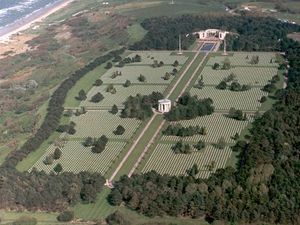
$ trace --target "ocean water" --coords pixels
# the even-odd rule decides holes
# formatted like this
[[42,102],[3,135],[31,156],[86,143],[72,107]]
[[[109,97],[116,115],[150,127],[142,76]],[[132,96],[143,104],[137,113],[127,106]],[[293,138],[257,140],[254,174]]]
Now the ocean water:
[[7,27],[12,24],[17,23],[23,19],[33,14],[46,7],[49,7],[54,4],[61,1],[62,0],[0,0],[0,29],[6,27]]

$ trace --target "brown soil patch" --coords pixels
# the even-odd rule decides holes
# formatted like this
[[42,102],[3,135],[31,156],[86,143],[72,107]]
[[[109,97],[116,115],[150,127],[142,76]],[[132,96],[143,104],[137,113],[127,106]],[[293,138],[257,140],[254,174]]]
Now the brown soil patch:
[[0,79],[0,84],[1,86],[5,86],[22,82],[29,78],[32,73],[32,71],[36,68],[25,68],[24,70],[20,71],[19,72],[15,74],[11,77],[7,79]]
[[294,33],[288,34],[288,37],[296,41],[299,41],[300,43],[300,32],[296,33]]
[[11,38],[7,43],[0,43],[0,59],[4,58],[8,56],[12,56],[18,54],[23,53],[27,51],[32,50],[26,42],[36,37],[38,35],[28,34],[19,34],[21,35],[16,35]]
[[59,41],[67,40],[71,38],[72,36],[71,30],[69,26],[68,25],[64,25],[60,27],[55,31],[57,31],[57,35],[56,33],[55,38]]

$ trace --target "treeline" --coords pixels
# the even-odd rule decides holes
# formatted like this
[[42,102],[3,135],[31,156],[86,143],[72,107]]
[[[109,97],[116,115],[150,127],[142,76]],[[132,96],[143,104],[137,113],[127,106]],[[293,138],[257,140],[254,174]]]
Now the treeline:
[[[204,180],[195,178],[191,176],[183,177],[163,176],[153,172],[140,175],[135,175],[130,178],[124,176],[116,184],[109,197],[110,204],[117,205],[124,203],[130,208],[148,216],[159,216],[163,215],[182,216],[196,218],[204,216],[211,222],[225,222],[246,224],[251,223],[259,224],[263,223],[280,224],[300,224],[300,199],[299,195],[300,185],[300,149],[299,145],[300,135],[299,129],[300,113],[300,43],[283,37],[279,44],[280,50],[286,52],[286,57],[290,65],[288,76],[288,87],[277,95],[278,102],[262,116],[256,118],[252,128],[244,141],[238,141],[233,149],[239,156],[238,164],[236,169],[229,167],[218,171],[208,179]],[[259,45],[263,46],[265,40],[273,41],[274,34],[263,36],[263,33],[284,30],[273,33],[278,36],[285,35],[289,30],[289,25],[285,24],[280,25],[268,18],[260,18],[250,22],[255,24],[259,22],[257,30],[259,34],[261,26],[267,29],[258,37]],[[237,23],[233,28],[238,29],[240,20],[249,20],[249,18],[237,18]],[[250,39],[252,30],[256,27],[252,27],[249,31]],[[249,26],[246,22],[245,27]]]
[[203,99],[198,99],[197,96],[190,96],[189,92],[184,94],[179,98],[176,106],[172,107],[171,111],[166,114],[165,117],[167,120],[172,121],[187,120],[195,118],[199,116],[209,115],[213,113],[214,111],[214,107],[212,106],[213,102],[211,98]]
[[92,62],[80,69],[75,72],[68,78],[64,81],[61,84],[54,92],[51,97],[48,105],[47,112],[46,116],[41,126],[37,131],[34,136],[28,139],[22,147],[18,150],[11,153],[6,159],[3,165],[5,167],[16,167],[17,163],[21,161],[31,152],[36,150],[57,128],[64,109],[63,105],[68,92],[75,84],[81,78],[90,71],[114,57],[124,52],[126,49],[120,49],[111,52],[103,56],[98,57]]
[[63,172],[58,175],[53,173],[49,175],[44,172],[39,172],[34,170],[30,173],[21,173],[15,170],[1,169],[0,186],[0,209],[7,209],[21,210],[25,209],[29,210],[56,211],[60,211],[67,208],[69,205],[73,205],[79,202],[88,203],[94,202],[98,193],[102,190],[105,180],[100,174],[94,173],[82,172],[78,174],[74,174],[69,172]]
[[194,39],[190,34],[187,38],[186,35],[187,34],[204,29],[215,28],[236,32],[240,35],[239,38],[227,38],[227,46],[228,50],[259,51],[272,51],[280,49],[279,39],[283,39],[289,33],[299,29],[297,26],[289,23],[283,23],[273,18],[266,17],[230,16],[219,17],[209,16],[199,16],[186,15],[178,17],[163,17],[146,19],[141,24],[148,32],[142,40],[129,47],[134,50],[164,49],[173,50],[178,48],[178,36],[180,32],[182,35],[183,48],[186,49],[193,43]]
[[[11,153],[0,167],[0,209],[10,209],[21,210],[25,209],[32,210],[39,210],[60,211],[71,205],[81,201],[87,203],[92,202],[96,199],[96,195],[101,189],[105,181],[101,174],[95,173],[82,172],[78,174],[74,174],[69,172],[61,172],[48,174],[34,170],[30,173],[17,171],[15,167],[17,163],[23,160],[30,153],[36,150],[59,126],[59,122],[64,110],[63,105],[68,91],[74,86],[77,81],[90,71],[94,69],[101,64],[125,51],[121,49],[109,53],[96,59],[70,76],[55,90],[50,99],[47,110],[46,116],[41,126],[34,136],[28,139],[21,148]],[[59,164],[54,167],[58,168]]]

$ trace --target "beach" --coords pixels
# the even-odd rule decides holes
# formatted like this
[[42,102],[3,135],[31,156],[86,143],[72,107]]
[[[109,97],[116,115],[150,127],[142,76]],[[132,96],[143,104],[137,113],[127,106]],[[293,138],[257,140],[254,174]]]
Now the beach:
[[7,42],[10,40],[11,36],[25,30],[29,28],[35,23],[40,22],[47,17],[52,14],[61,9],[65,7],[69,4],[75,0],[63,0],[61,1],[56,3],[48,7],[42,9],[36,12],[24,19],[6,27],[0,30],[0,42]]

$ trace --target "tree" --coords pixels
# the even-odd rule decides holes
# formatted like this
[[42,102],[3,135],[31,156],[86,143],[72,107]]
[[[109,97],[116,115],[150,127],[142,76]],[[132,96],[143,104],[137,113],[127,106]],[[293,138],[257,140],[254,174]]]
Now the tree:
[[253,56],[252,57],[250,63],[250,64],[254,65],[252,64],[258,64],[259,62],[259,56],[257,55]]
[[244,119],[242,110],[236,110],[236,109],[232,107],[233,108],[230,108],[228,115],[229,118],[232,118],[238,120],[242,120]]
[[124,67],[125,66],[125,62],[124,61],[120,61],[117,66],[120,67]]
[[115,115],[116,114],[118,113],[118,109],[117,105],[114,104],[112,107],[111,111],[110,112]]
[[179,65],[179,63],[176,59],[173,64],[174,67],[178,67]]
[[130,225],[131,223],[131,222],[127,217],[127,216],[122,214],[122,213],[117,210],[117,211],[112,214],[109,215],[106,219],[107,224],[110,225]]
[[94,142],[94,146],[92,148],[92,152],[95,153],[100,153],[104,151],[108,142],[108,138],[104,135],[101,136],[101,137]]
[[109,84],[106,89],[106,92],[108,92],[112,94],[115,94],[116,92],[116,88],[112,85],[114,84]]
[[62,165],[59,163],[57,164],[56,165],[53,169],[58,175],[62,170],[63,170]]
[[94,143],[94,141],[92,137],[87,137],[84,142],[83,144],[85,147],[89,147],[93,145]]
[[113,132],[115,135],[120,135],[124,134],[125,130],[125,128],[123,126],[119,125],[118,126]]
[[189,154],[193,151],[192,150],[189,144],[186,144],[182,142],[182,140],[178,142],[173,146],[172,145],[172,150],[173,150],[175,154]]
[[60,158],[62,154],[62,151],[58,148],[56,148],[53,155],[54,160],[56,160]]
[[262,96],[260,100],[260,103],[264,103],[267,99],[267,97],[266,96]]
[[218,140],[218,141],[215,145],[216,148],[220,149],[224,149],[226,146],[226,142],[224,137],[220,137]]
[[43,161],[44,164],[47,165],[52,165],[54,161],[53,155],[48,155],[48,157],[47,155]]
[[141,62],[142,60],[141,56],[137,54],[136,54],[133,60],[135,62]]
[[169,80],[171,76],[171,74],[167,72],[166,72],[164,76],[163,77],[164,80]]
[[94,83],[93,85],[96,86],[100,86],[104,83],[103,82],[101,79],[97,79]]
[[74,212],[72,211],[64,211],[62,212],[57,216],[57,220],[60,222],[69,222],[73,220],[74,218]]
[[216,89],[224,90],[227,89],[227,83],[225,81],[221,81],[216,87]]
[[91,102],[96,103],[98,103],[104,99],[103,95],[99,92],[97,93],[91,98]]
[[164,64],[163,60],[162,62],[161,60],[158,65],[158,67],[162,67]]
[[86,100],[87,96],[86,97],[86,93],[82,88],[79,92],[77,97],[75,98],[78,100],[82,101]]
[[178,71],[175,67],[172,71],[172,75],[176,75],[178,72]]
[[142,82],[146,82],[146,77],[144,75],[140,74],[140,76],[138,78],[139,81]]
[[214,63],[214,65],[212,67],[213,70],[216,70],[220,69],[220,64],[218,63]]
[[201,89],[204,87],[203,76],[204,75],[201,75],[199,80],[198,81],[198,82],[195,86],[196,88]]
[[231,67],[231,63],[229,59],[230,58],[226,58],[224,61],[222,68],[224,70],[229,70]]
[[105,69],[109,69],[112,68],[113,64],[111,62],[107,62],[106,67],[105,65]]
[[186,169],[188,170],[186,171],[188,175],[192,177],[197,177],[195,176],[199,173],[199,169],[197,164],[194,164],[190,169]]
[[126,80],[124,84],[124,87],[129,87],[131,84],[130,80]]
[[194,144],[194,148],[198,150],[199,151],[205,148],[205,142],[201,140],[199,140],[195,146]]

